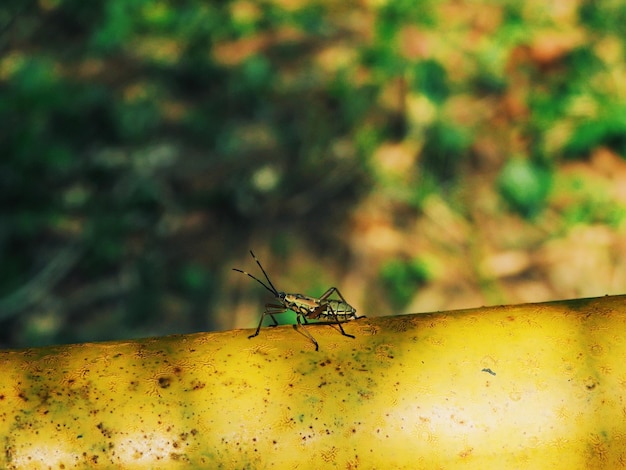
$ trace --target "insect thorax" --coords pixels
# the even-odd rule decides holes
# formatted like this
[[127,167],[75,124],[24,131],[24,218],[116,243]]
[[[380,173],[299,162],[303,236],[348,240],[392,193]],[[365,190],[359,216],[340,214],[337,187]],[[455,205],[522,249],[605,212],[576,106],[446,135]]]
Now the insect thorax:
[[299,294],[285,294],[283,300],[287,304],[290,309],[306,310],[309,311],[314,309],[318,307],[320,303],[319,299],[317,299]]

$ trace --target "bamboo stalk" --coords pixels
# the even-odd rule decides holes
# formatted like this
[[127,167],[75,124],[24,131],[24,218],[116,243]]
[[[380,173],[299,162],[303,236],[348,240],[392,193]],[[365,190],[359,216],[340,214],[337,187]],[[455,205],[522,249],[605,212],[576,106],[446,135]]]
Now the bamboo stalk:
[[618,296],[413,315],[360,319],[343,325],[356,339],[345,337],[329,324],[308,327],[321,346],[318,353],[309,339],[291,327],[263,328],[259,336],[248,340],[249,329],[106,343],[90,343],[0,352],[0,436],[5,450],[0,455],[1,468],[112,468],[135,469],[162,468],[395,468],[532,469],[617,468],[626,464],[626,296]]

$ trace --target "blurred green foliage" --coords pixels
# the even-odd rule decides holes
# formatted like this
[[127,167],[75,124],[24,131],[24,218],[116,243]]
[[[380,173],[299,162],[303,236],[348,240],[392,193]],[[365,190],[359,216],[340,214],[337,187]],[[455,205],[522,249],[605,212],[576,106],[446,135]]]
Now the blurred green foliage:
[[500,173],[499,182],[499,187],[503,198],[509,205],[514,210],[524,217],[531,218],[535,216],[545,207],[551,187],[551,173],[537,164],[522,158],[511,158],[506,164]]
[[414,259],[409,261],[405,261],[394,259],[382,266],[380,274],[381,279],[389,293],[389,297],[392,301],[394,308],[400,311],[407,306],[414,297],[419,294],[419,289],[433,277],[427,264],[420,259]]
[[[0,314],[0,346],[110,338],[223,327],[229,325],[207,314],[221,298],[221,269],[232,253],[246,253],[250,233],[263,233],[272,240],[301,240],[313,251],[339,255],[349,250],[343,233],[353,204],[391,183],[372,170],[372,155],[385,143],[411,141],[416,155],[405,183],[406,203],[417,210],[428,193],[452,191],[469,173],[495,169],[499,175],[493,182],[510,209],[529,219],[542,212],[549,200],[554,173],[563,159],[585,159],[599,145],[626,154],[626,91],[623,86],[625,5],[582,1],[571,16],[555,20],[548,5],[535,8],[511,1],[465,5],[445,1],[334,2],[290,2],[123,0],[43,0],[37,3],[8,1],[0,5]],[[408,301],[415,286],[429,279],[420,264],[395,262],[386,266],[381,274],[399,309]],[[591,219],[582,205],[568,215],[572,220]]]

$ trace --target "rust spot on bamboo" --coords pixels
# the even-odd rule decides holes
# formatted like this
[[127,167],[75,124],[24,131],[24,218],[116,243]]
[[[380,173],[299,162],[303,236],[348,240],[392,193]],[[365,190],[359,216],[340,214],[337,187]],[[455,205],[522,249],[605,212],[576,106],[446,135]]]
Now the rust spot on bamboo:
[[164,389],[169,388],[169,387],[171,384],[171,378],[167,377],[161,377],[158,379],[158,383],[160,387]]

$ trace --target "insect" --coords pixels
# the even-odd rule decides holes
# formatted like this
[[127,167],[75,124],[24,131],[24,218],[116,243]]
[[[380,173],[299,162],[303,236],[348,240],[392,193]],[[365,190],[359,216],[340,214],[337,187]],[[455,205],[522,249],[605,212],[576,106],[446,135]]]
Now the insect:
[[[269,315],[274,323],[273,327],[278,325],[274,315],[291,310],[297,314],[296,319],[305,335],[314,343],[316,352],[320,348],[315,339],[304,326],[311,319],[325,321],[329,324],[337,324],[342,335],[352,338],[356,337],[345,332],[342,326],[343,323],[353,319],[364,318],[356,315],[356,309],[346,302],[340,291],[335,287],[331,287],[320,297],[316,298],[299,294],[287,293],[277,290],[259,261],[251,250],[250,253],[263,273],[269,285],[247,272],[233,267],[233,270],[245,274],[259,283],[277,299],[278,304],[266,304],[255,333],[248,338],[256,337],[259,333],[265,317]],[[335,292],[340,299],[330,299]]]

